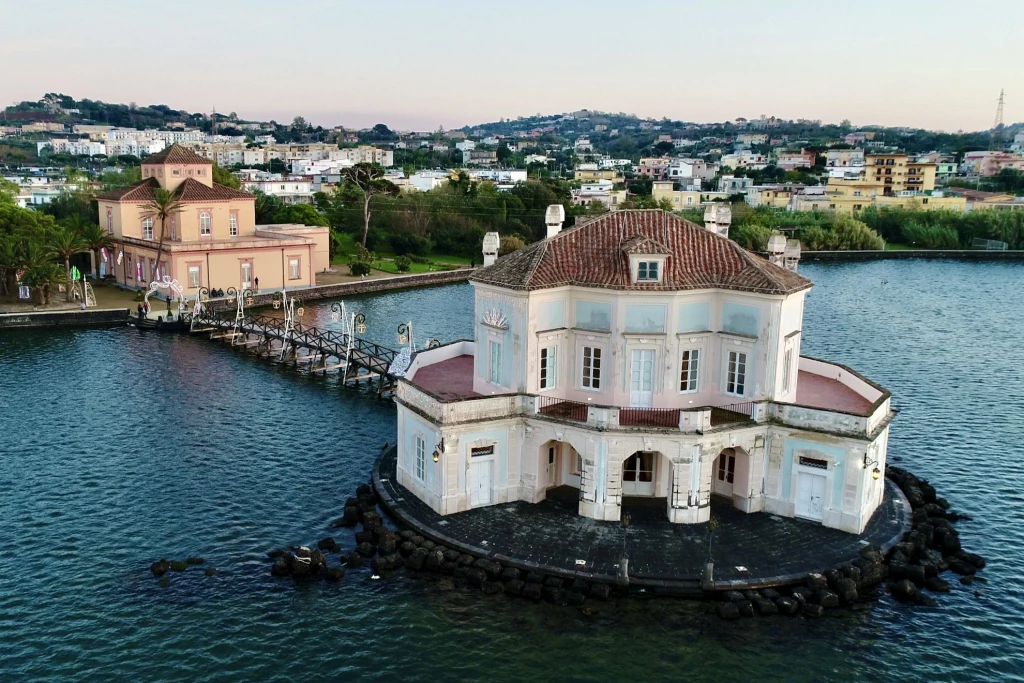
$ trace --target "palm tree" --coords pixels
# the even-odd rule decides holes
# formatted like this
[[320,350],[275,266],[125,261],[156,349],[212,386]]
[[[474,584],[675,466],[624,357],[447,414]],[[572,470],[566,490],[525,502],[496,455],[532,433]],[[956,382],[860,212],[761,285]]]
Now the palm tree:
[[161,188],[157,188],[154,193],[154,198],[144,206],[145,216],[159,219],[160,227],[160,233],[157,251],[154,279],[159,275],[165,236],[165,221],[181,210],[181,204],[174,192]]
[[52,250],[39,241],[28,239],[17,245],[19,264],[16,268],[23,269],[21,281],[25,286],[35,289],[37,304],[48,304],[50,285],[67,277],[67,272],[61,273],[61,266],[52,260]]
[[67,293],[69,300],[71,295],[70,278],[70,260],[73,255],[88,250],[87,244],[78,231],[66,226],[59,226],[51,234],[48,241],[48,247],[51,254],[63,260],[65,275],[69,285]]
[[86,223],[80,231],[80,233],[90,252],[91,260],[91,268],[94,279],[98,279],[98,271],[99,253],[101,249],[113,249],[114,245],[114,241],[112,236],[108,231],[97,224],[93,223]]
[[15,237],[7,235],[0,235],[0,296],[11,294],[16,279],[17,273],[24,265],[21,251]]

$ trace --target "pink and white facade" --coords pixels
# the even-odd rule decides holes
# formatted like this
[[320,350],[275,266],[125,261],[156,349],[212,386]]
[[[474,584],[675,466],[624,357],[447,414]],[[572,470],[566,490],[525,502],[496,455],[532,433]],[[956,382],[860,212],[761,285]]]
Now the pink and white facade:
[[859,534],[882,499],[890,409],[889,393],[845,367],[800,356],[804,299],[812,284],[793,271],[750,254],[731,241],[666,211],[619,211],[565,230],[550,224],[548,238],[475,272],[475,338],[416,353],[398,388],[398,481],[442,515],[510,501],[540,502],[554,486],[578,488],[580,516],[617,521],[629,497],[663,498],[667,518],[680,524],[708,521],[712,495],[745,511],[809,518],[828,526]]

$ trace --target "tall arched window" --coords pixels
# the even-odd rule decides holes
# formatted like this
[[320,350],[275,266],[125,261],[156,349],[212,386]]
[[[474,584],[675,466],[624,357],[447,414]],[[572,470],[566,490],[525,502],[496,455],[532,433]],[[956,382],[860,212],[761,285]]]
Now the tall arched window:
[[154,238],[153,223],[153,219],[150,217],[145,217],[142,222],[142,233],[143,239],[147,239],[151,240]]
[[211,235],[211,217],[209,213],[204,211],[200,213],[200,235],[207,236]]
[[113,218],[111,209],[107,209],[106,215],[108,232],[113,232]]

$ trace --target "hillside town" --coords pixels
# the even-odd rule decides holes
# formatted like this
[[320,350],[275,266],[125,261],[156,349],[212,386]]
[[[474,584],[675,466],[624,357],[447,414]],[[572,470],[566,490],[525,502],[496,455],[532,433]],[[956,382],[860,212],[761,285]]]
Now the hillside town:
[[[313,204],[315,192],[332,192],[343,180],[345,170],[363,162],[386,168],[385,177],[403,192],[426,192],[443,185],[461,169],[474,181],[493,183],[500,191],[533,178],[560,178],[570,182],[572,204],[618,209],[642,196],[673,210],[698,207],[713,201],[743,200],[746,204],[799,212],[825,210],[850,215],[871,206],[926,210],[1024,209],[1013,191],[981,192],[995,178],[1015,178],[1024,171],[1024,126],[994,129],[984,150],[968,148],[971,136],[952,136],[938,149],[918,151],[923,131],[825,126],[817,121],[782,121],[772,116],[713,125],[647,120],[584,110],[550,117],[539,117],[446,131],[391,130],[384,125],[359,130],[314,128],[299,117],[288,128],[272,122],[250,122],[214,113],[164,121],[160,128],[130,127],[78,121],[82,110],[60,105],[68,97],[48,95],[39,103],[49,115],[19,109],[6,112],[6,125],[0,126],[6,180],[17,184],[20,206],[45,204],[66,188],[65,166],[105,170],[134,164],[177,143],[240,177],[245,189],[279,197],[284,204]],[[17,150],[29,147],[30,154],[19,157]]]
[[[781,236],[806,251],[892,249],[1024,248],[1024,125],[999,123],[988,131],[956,134],[766,117],[700,124],[584,110],[552,116],[523,117],[449,130],[393,130],[383,123],[360,129],[315,126],[298,116],[290,124],[242,120],[234,113],[191,113],[162,106],[116,105],[52,94],[5,109],[0,144],[4,194],[18,209],[46,215],[81,237],[92,232],[89,260],[70,252],[67,263],[96,278],[115,278],[118,286],[140,290],[168,275],[187,285],[185,293],[251,286],[259,275],[279,289],[323,284],[329,272],[351,276],[450,269],[476,262],[485,233],[498,233],[502,255],[544,238],[544,214],[550,205],[563,205],[570,223],[620,210],[661,209],[695,222],[714,222],[743,247],[765,254],[772,236]],[[29,255],[12,242],[4,273],[26,276],[28,287],[48,278],[30,267]],[[154,225],[153,203],[160,192],[171,193],[171,210]],[[243,273],[227,263],[218,239],[248,263]],[[284,243],[295,252],[275,261],[270,252]],[[198,207],[196,217],[178,216],[190,205]],[[206,206],[213,200],[231,205],[223,211]],[[42,225],[38,239],[54,241]]]

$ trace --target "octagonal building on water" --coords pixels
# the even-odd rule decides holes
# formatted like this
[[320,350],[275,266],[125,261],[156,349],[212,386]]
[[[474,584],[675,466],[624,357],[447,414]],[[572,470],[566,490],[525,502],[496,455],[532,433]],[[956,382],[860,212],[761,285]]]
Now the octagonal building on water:
[[797,257],[763,259],[710,230],[660,210],[621,210],[567,228],[548,224],[548,237],[477,271],[471,278],[475,291],[475,338],[417,352],[398,386],[398,481],[438,513],[449,516],[476,507],[516,501],[539,502],[556,486],[578,490],[578,514],[599,520],[620,520],[625,497],[644,497],[663,501],[666,518],[677,523],[707,522],[713,495],[741,510],[801,518],[860,534],[883,498],[888,429],[893,416],[889,392],[849,368],[800,354],[804,299],[813,284],[796,272]]

